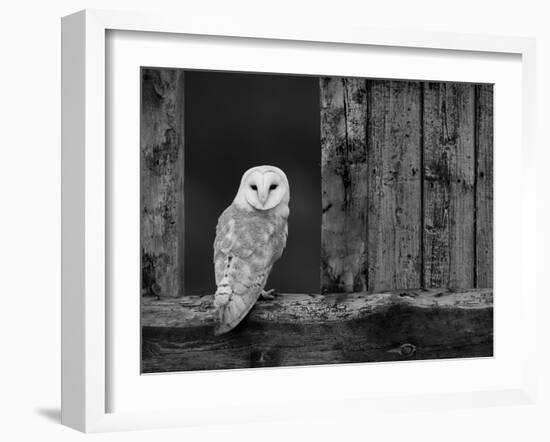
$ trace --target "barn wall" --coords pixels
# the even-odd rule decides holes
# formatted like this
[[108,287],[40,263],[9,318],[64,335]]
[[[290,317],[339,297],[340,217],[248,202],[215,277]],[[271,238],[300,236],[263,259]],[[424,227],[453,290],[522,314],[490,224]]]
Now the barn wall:
[[[424,287],[447,287],[452,289],[491,288],[493,276],[492,208],[493,200],[493,85],[434,82],[371,80],[352,78],[320,77],[321,187],[321,292],[368,292]],[[142,293],[164,297],[183,295],[184,224],[183,220],[184,120],[184,71],[173,69],[142,68],[141,113],[141,243]]]
[[420,287],[448,287],[452,289],[480,287],[492,287],[492,190],[493,186],[492,169],[493,148],[492,129],[492,85],[481,85],[434,82],[387,81],[329,77],[320,79],[323,192],[321,292],[379,291]]

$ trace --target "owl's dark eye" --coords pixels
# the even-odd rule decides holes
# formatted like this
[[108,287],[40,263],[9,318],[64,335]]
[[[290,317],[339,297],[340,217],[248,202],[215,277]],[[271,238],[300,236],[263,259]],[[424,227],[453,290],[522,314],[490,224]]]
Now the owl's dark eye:
[[255,192],[257,190],[257,186],[256,185],[252,185],[250,186]]
[[274,190],[279,186],[276,184],[271,184],[269,188],[269,190]]

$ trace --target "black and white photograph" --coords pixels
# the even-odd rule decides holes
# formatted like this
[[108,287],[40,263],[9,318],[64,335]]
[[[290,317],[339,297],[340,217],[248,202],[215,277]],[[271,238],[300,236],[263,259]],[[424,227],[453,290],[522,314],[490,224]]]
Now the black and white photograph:
[[193,70],[142,66],[140,100],[141,294],[141,357],[142,374],[204,370],[488,357],[493,357],[493,84]]

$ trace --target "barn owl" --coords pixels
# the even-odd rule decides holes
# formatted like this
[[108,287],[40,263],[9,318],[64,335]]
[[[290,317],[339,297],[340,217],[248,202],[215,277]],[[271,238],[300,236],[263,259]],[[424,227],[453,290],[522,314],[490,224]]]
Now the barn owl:
[[217,288],[214,300],[218,318],[215,334],[220,335],[233,329],[248,313],[260,296],[269,297],[272,291],[263,291],[273,265],[281,256],[287,241],[290,191],[287,177],[281,169],[273,166],[258,166],[248,170],[243,174],[237,194],[233,202],[219,217],[214,244],[214,265]]

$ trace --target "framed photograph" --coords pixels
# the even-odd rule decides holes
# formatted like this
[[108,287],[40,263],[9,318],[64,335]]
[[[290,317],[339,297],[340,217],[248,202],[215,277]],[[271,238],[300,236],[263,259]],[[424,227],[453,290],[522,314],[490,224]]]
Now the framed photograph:
[[533,182],[530,176],[534,103],[534,41],[518,38],[359,29],[340,26],[261,27],[243,22],[220,25],[196,20],[103,11],[85,11],[63,18],[63,133],[62,422],[81,431],[101,431],[344,414],[365,414],[371,411],[495,405],[533,401],[535,385],[532,349],[536,303],[534,276]]

